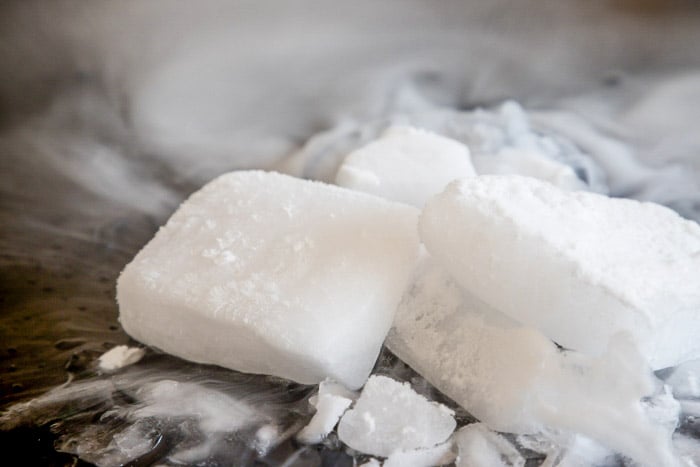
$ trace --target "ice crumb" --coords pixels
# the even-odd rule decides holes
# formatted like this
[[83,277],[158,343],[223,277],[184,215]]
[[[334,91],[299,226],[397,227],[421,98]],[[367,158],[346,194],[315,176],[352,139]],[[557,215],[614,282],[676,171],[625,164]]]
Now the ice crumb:
[[338,435],[343,442],[355,450],[368,454],[386,457],[397,451],[407,451],[418,449],[430,448],[445,441],[454,430],[456,425],[452,411],[415,393],[408,383],[401,383],[385,376],[372,375],[368,380],[355,406],[344,414],[338,427]]
[[142,359],[145,354],[145,349],[134,347],[130,347],[126,345],[120,345],[111,349],[100,356],[98,364],[99,369],[108,372],[114,371],[135,363]]
[[329,380],[326,380],[319,385],[319,393],[311,398],[310,403],[316,408],[316,412],[308,424],[297,434],[297,438],[300,442],[308,444],[316,444],[321,442],[333,429],[344,412],[345,412],[355,399],[354,394],[339,384]]

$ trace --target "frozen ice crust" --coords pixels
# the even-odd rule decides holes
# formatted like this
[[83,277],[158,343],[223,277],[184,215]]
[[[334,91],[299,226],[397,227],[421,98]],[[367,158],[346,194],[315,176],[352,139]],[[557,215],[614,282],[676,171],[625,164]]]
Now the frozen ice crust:
[[523,324],[535,327],[562,346],[593,355],[601,355],[614,334],[627,332],[653,369],[665,368],[700,356],[700,234],[700,226],[659,205],[583,192],[566,192],[546,183],[520,176],[483,176],[454,182],[442,193],[428,202],[421,217],[419,230],[426,246],[463,287],[498,310]]
[[120,320],[126,332],[135,339],[191,361],[214,364],[244,372],[275,375],[303,383],[318,383],[328,376],[350,388],[358,388],[365,382],[375,361],[417,257],[419,243],[416,231],[417,209],[337,187],[267,172],[247,171],[222,175],[191,196],[122,272],[117,286]]

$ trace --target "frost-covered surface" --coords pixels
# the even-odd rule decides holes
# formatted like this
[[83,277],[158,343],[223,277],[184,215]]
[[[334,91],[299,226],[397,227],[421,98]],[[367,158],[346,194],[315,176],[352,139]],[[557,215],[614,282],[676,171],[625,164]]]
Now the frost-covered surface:
[[448,183],[455,179],[468,177],[476,174],[472,165],[468,148],[456,141],[418,128],[396,126],[388,129],[376,140],[348,154],[336,174],[335,183],[344,187],[373,194],[389,199],[413,205],[421,209],[429,197],[441,192]]
[[445,441],[454,431],[456,424],[451,410],[442,405],[428,400],[414,391],[408,383],[402,383],[385,376],[374,375],[369,378],[353,408],[344,414],[338,426],[338,437],[350,447],[364,453],[386,457],[397,451],[404,451],[432,447]]
[[98,362],[99,369],[106,371],[113,371],[138,362],[145,354],[145,350],[137,347],[131,347],[124,345],[116,346],[99,357]]
[[[514,433],[535,433],[552,429],[572,433],[582,433],[640,462],[671,463],[670,435],[677,421],[678,407],[674,400],[658,388],[659,384],[632,344],[618,336],[609,350],[597,359],[576,352],[559,350],[549,339],[535,329],[522,326],[462,290],[451,277],[426,255],[412,284],[403,298],[387,342],[389,348],[445,394],[493,429]],[[617,381],[612,392],[611,381]],[[641,399],[654,396],[645,403]]]
[[136,339],[180,357],[203,363],[212,363],[245,372],[275,375],[304,383],[316,383],[330,377],[354,389],[362,385],[369,374],[389,328],[418,251],[416,208],[317,182],[305,181],[278,174],[252,171],[223,175],[190,197],[120,275],[117,290],[121,325]]
[[421,218],[421,236],[427,248],[467,290],[499,310],[522,323],[533,326],[564,347],[600,355],[614,334],[627,331],[654,370],[672,366],[700,355],[700,317],[696,312],[700,302],[700,226],[659,205],[612,198],[585,192],[569,193],[530,178],[514,176],[483,176],[454,183],[427,204]]

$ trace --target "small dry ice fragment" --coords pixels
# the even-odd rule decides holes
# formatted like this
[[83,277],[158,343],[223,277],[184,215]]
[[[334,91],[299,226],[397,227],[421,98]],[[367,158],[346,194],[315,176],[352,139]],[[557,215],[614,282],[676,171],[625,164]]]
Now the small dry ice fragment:
[[419,230],[427,248],[465,289],[517,321],[537,328],[560,345],[594,355],[601,355],[613,334],[628,332],[653,369],[665,368],[700,356],[700,239],[700,226],[659,205],[583,192],[568,192],[531,178],[516,176],[481,176],[453,182],[445,191],[428,202],[421,217]]
[[315,407],[316,411],[309,423],[297,434],[297,439],[301,442],[308,444],[315,444],[319,443],[328,436],[338,422],[343,413],[348,409],[357,396],[340,385],[329,380],[320,383],[318,394],[314,396],[310,399],[310,403]]
[[355,406],[344,414],[338,426],[338,435],[343,442],[355,450],[368,454],[386,457],[395,452],[429,448],[444,442],[453,432],[456,426],[452,411],[443,405],[428,400],[414,391],[408,383],[402,383],[385,376],[372,375],[367,381]]
[[411,127],[391,127],[384,132],[380,138],[350,153],[340,167],[336,176],[336,184],[349,188],[420,207],[432,196],[442,191],[446,185],[454,179],[473,176],[475,172],[470,159],[469,149],[462,143],[427,131]]
[[395,451],[384,462],[383,467],[431,467],[451,464],[455,459],[452,442],[449,439],[447,442],[428,448],[410,450],[406,451]]
[[123,271],[116,287],[121,322],[127,333],[138,340],[185,359],[227,367],[244,372],[275,375],[306,384],[317,383],[329,377],[352,389],[362,386],[374,364],[415,261],[419,247],[416,230],[417,209],[342,188],[261,171],[249,171],[224,174],[190,197]]
[[391,351],[444,393],[492,429],[512,433],[537,433],[543,430],[555,430],[571,433],[581,433],[641,463],[672,465],[669,424],[678,413],[667,393],[653,398],[658,385],[644,360],[625,336],[615,336],[608,351],[600,357],[592,357],[573,351],[561,351],[545,335],[533,328],[524,327],[463,290],[433,259],[425,255],[398,308],[394,323],[386,342]]
[[525,466],[525,460],[515,447],[501,435],[492,431],[482,423],[475,423],[463,427],[455,434],[454,438],[458,448],[457,467],[521,467]]
[[111,349],[100,356],[98,360],[98,365],[99,369],[107,372],[114,371],[138,362],[145,354],[145,350],[137,347],[131,347],[124,345],[119,345]]

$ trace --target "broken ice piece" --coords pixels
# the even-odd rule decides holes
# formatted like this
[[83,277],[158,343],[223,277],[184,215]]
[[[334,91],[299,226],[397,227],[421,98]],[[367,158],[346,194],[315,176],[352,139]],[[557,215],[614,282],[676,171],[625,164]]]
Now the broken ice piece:
[[380,138],[350,153],[340,167],[336,176],[336,184],[352,189],[369,193],[393,200],[422,207],[428,198],[442,191],[447,184],[457,178],[474,176],[475,172],[471,162],[468,148],[460,142],[418,128],[397,126],[388,128]]
[[414,391],[408,383],[402,383],[385,376],[373,375],[367,381],[355,406],[344,414],[338,427],[339,439],[355,450],[368,454],[386,457],[397,451],[405,451],[432,447],[445,441],[454,430],[456,425],[452,411],[443,405],[428,400]]
[[515,447],[501,435],[489,429],[482,423],[473,423],[462,428],[453,436],[458,448],[457,467],[521,467],[525,465],[525,460]]
[[606,354],[596,359],[571,351],[561,351],[541,333],[532,328],[526,328],[462,290],[430,257],[426,256],[422,260],[412,284],[407,290],[398,309],[394,324],[386,343],[395,354],[445,394],[491,428],[502,432],[519,433],[537,433],[545,429],[584,434],[638,461],[659,465],[671,465],[669,425],[673,423],[674,405],[666,393],[649,398],[657,388],[649,368],[631,343],[622,336],[615,336]]
[[123,271],[116,286],[121,322],[126,332],[136,339],[180,357],[202,363],[211,363],[245,372],[275,375],[306,384],[317,383],[328,376],[351,388],[361,387],[373,366],[413,266],[418,249],[416,208],[318,182],[306,181],[274,173],[253,171],[229,173],[218,178],[190,197]]
[[100,356],[98,360],[98,366],[100,370],[110,372],[138,362],[142,359],[145,354],[145,349],[134,347],[129,347],[125,345],[120,345],[111,349]]
[[453,453],[451,440],[429,448],[404,451],[396,451],[387,458],[383,465],[385,467],[429,467],[445,465],[452,463],[455,459],[455,454]]
[[331,381],[327,380],[319,385],[319,393],[311,398],[310,403],[316,408],[316,412],[308,424],[297,434],[297,438],[300,442],[308,444],[316,444],[322,442],[333,429],[342,415],[352,403],[355,399],[355,395],[340,385]]
[[595,355],[601,355],[614,333],[627,332],[655,370],[700,357],[700,253],[700,226],[659,205],[624,199],[614,199],[588,192],[566,192],[546,183],[520,176],[480,176],[451,183],[445,192],[428,201],[420,220],[421,236],[431,254],[442,263],[461,285],[478,297],[519,322],[536,327],[562,346]]

